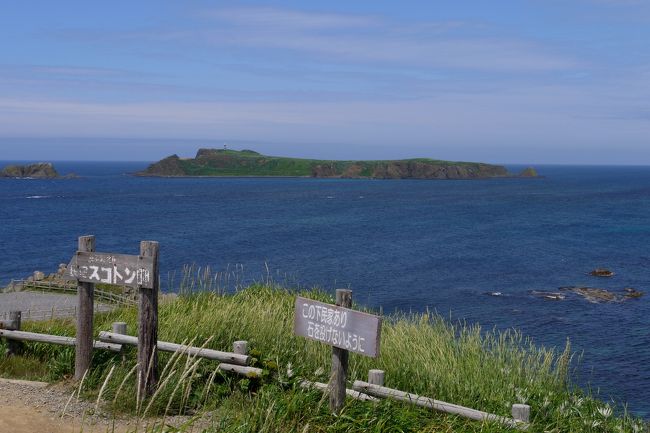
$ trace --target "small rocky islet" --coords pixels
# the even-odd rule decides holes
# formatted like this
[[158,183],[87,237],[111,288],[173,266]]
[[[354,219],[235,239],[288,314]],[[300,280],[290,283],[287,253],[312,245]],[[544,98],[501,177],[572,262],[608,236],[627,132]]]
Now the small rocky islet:
[[3,168],[0,172],[0,178],[32,179],[69,179],[78,177],[73,173],[63,176],[60,175],[51,162],[40,162],[36,163],[23,165],[9,165]]

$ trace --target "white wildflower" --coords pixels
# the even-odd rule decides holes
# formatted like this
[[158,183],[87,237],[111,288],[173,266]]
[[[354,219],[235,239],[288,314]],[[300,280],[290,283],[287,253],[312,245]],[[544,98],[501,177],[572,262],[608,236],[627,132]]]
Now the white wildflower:
[[611,416],[613,411],[612,412],[612,408],[609,406],[607,405],[603,407],[600,407],[597,409],[599,414],[605,418],[607,418]]

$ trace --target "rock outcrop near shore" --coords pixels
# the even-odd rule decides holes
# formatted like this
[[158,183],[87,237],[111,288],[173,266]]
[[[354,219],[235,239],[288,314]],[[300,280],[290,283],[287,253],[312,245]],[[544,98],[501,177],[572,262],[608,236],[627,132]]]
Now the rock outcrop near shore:
[[[423,158],[401,160],[351,161],[305,159],[267,156],[251,150],[200,149],[194,158],[180,158],[175,154],[150,165],[147,169],[135,174],[141,176],[167,176],[172,177],[195,176],[282,176],[291,177],[391,179],[473,179],[503,177],[512,177],[504,166],[480,163],[443,161]],[[528,177],[534,173],[528,172]]]
[[138,173],[139,175],[158,176],[187,176],[186,172],[184,169],[180,159],[176,154],[175,154],[165,158],[154,164],[152,164],[143,172]]
[[538,177],[538,174],[534,167],[528,167],[519,173],[519,177]]

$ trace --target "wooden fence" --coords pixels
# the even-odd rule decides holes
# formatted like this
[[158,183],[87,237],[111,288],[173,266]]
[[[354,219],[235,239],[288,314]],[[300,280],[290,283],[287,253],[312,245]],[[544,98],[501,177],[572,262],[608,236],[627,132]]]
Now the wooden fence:
[[[234,373],[251,378],[262,377],[263,369],[249,366],[252,360],[248,353],[248,341],[234,341],[233,346],[233,352],[225,352],[202,347],[191,346],[161,341],[157,341],[158,350],[219,361],[218,370]],[[21,331],[21,313],[13,310],[7,320],[0,321],[0,337],[8,340],[10,344],[6,355],[14,355],[20,353],[22,349],[22,342],[27,341],[69,346],[76,346],[77,342],[74,337],[70,337]],[[93,341],[91,346],[95,349],[106,350],[114,352],[121,352],[124,346],[129,345],[138,346],[138,338],[126,334],[126,322],[115,322],[112,327],[114,332],[100,332],[99,341]]]
[[[77,295],[77,287],[76,283],[63,283],[52,281],[11,280],[10,287],[18,287],[22,290],[28,291],[47,292],[55,292]],[[99,301],[110,304],[116,304],[122,306],[136,306],[138,301],[128,296],[102,290],[94,289],[94,298]]]
[[[140,395],[152,395],[158,382],[157,351],[166,351],[219,361],[220,370],[251,377],[261,377],[264,370],[250,366],[252,359],[247,353],[248,345],[246,341],[234,341],[232,353],[168,342],[158,341],[158,299],[159,295],[158,242],[141,241],[139,255],[135,256],[107,253],[95,253],[95,236],[83,236],[78,239],[79,245],[70,270],[77,281],[75,285],[62,285],[47,281],[12,281],[13,286],[18,285],[25,290],[57,291],[77,294],[79,308],[73,307],[72,314],[78,318],[76,338],[30,333],[20,331],[21,311],[10,311],[8,319],[0,323],[0,336],[8,340],[8,355],[19,353],[22,340],[75,346],[75,379],[80,380],[90,367],[93,349],[120,351],[124,345],[135,345],[138,349],[138,391]],[[330,393],[330,409],[335,413],[339,413],[347,397],[367,401],[387,398],[476,420],[499,423],[516,429],[528,430],[531,407],[521,404],[512,405],[512,418],[501,416],[390,388],[384,386],[384,371],[370,369],[367,382],[355,381],[351,390],[346,387],[348,372],[348,352],[352,351],[374,357],[379,356],[381,317],[352,310],[352,290],[338,289],[336,293],[336,304],[332,305],[297,297],[294,333],[332,346],[332,372],[329,384],[302,380],[299,386]],[[138,336],[126,335],[126,322],[113,323],[112,332],[100,332],[98,341],[93,340],[93,312],[97,310],[94,304],[94,298],[107,303],[138,307]],[[95,284],[110,281],[114,284],[118,277],[130,287],[138,290],[138,301],[121,295],[94,289]],[[29,310],[26,318],[34,319]],[[328,334],[323,323],[330,325]],[[99,270],[105,273],[103,278],[98,275]],[[94,272],[88,273],[88,268],[94,268]],[[56,318],[54,309],[49,313]],[[336,336],[330,341],[326,336]],[[320,329],[317,335],[313,329]]]

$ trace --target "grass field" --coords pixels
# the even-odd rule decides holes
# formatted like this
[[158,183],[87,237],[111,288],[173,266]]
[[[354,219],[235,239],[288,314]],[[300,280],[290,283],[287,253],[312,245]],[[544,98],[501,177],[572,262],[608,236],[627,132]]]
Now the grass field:
[[[158,389],[152,398],[140,398],[135,391],[135,348],[128,348],[123,362],[122,355],[95,351],[92,368],[82,384],[81,396],[98,401],[113,411],[134,413],[138,416],[211,413],[209,431],[244,432],[351,432],[355,431],[492,432],[512,431],[503,426],[466,420],[391,401],[371,402],[348,401],[340,417],[329,414],[327,397],[316,391],[303,391],[297,383],[302,378],[327,382],[332,350],[325,345],[292,335],[294,293],[271,283],[253,285],[229,295],[217,291],[187,291],[176,298],[164,299],[160,306],[159,339],[230,351],[234,340],[248,340],[256,365],[265,371],[262,379],[249,379],[216,372],[216,362],[167,353],[160,354],[161,378]],[[532,406],[531,432],[640,432],[646,428],[640,421],[628,416],[622,409],[592,398],[570,385],[571,352],[569,345],[557,351],[536,347],[515,331],[497,332],[463,324],[453,324],[432,313],[386,317],[383,325],[380,358],[373,359],[352,354],[350,358],[350,380],[366,380],[368,369],[378,368],[386,371],[386,386],[506,416],[513,403],[526,403]],[[0,360],[0,375],[57,381],[69,377],[74,369],[74,349],[34,343],[27,344],[24,356]],[[131,307],[95,316],[95,331],[110,330],[113,321],[127,321],[130,334],[135,334],[137,311]],[[25,330],[63,335],[74,335],[74,323],[68,319],[25,324]],[[315,290],[302,292],[303,296],[331,302],[329,294]]]

